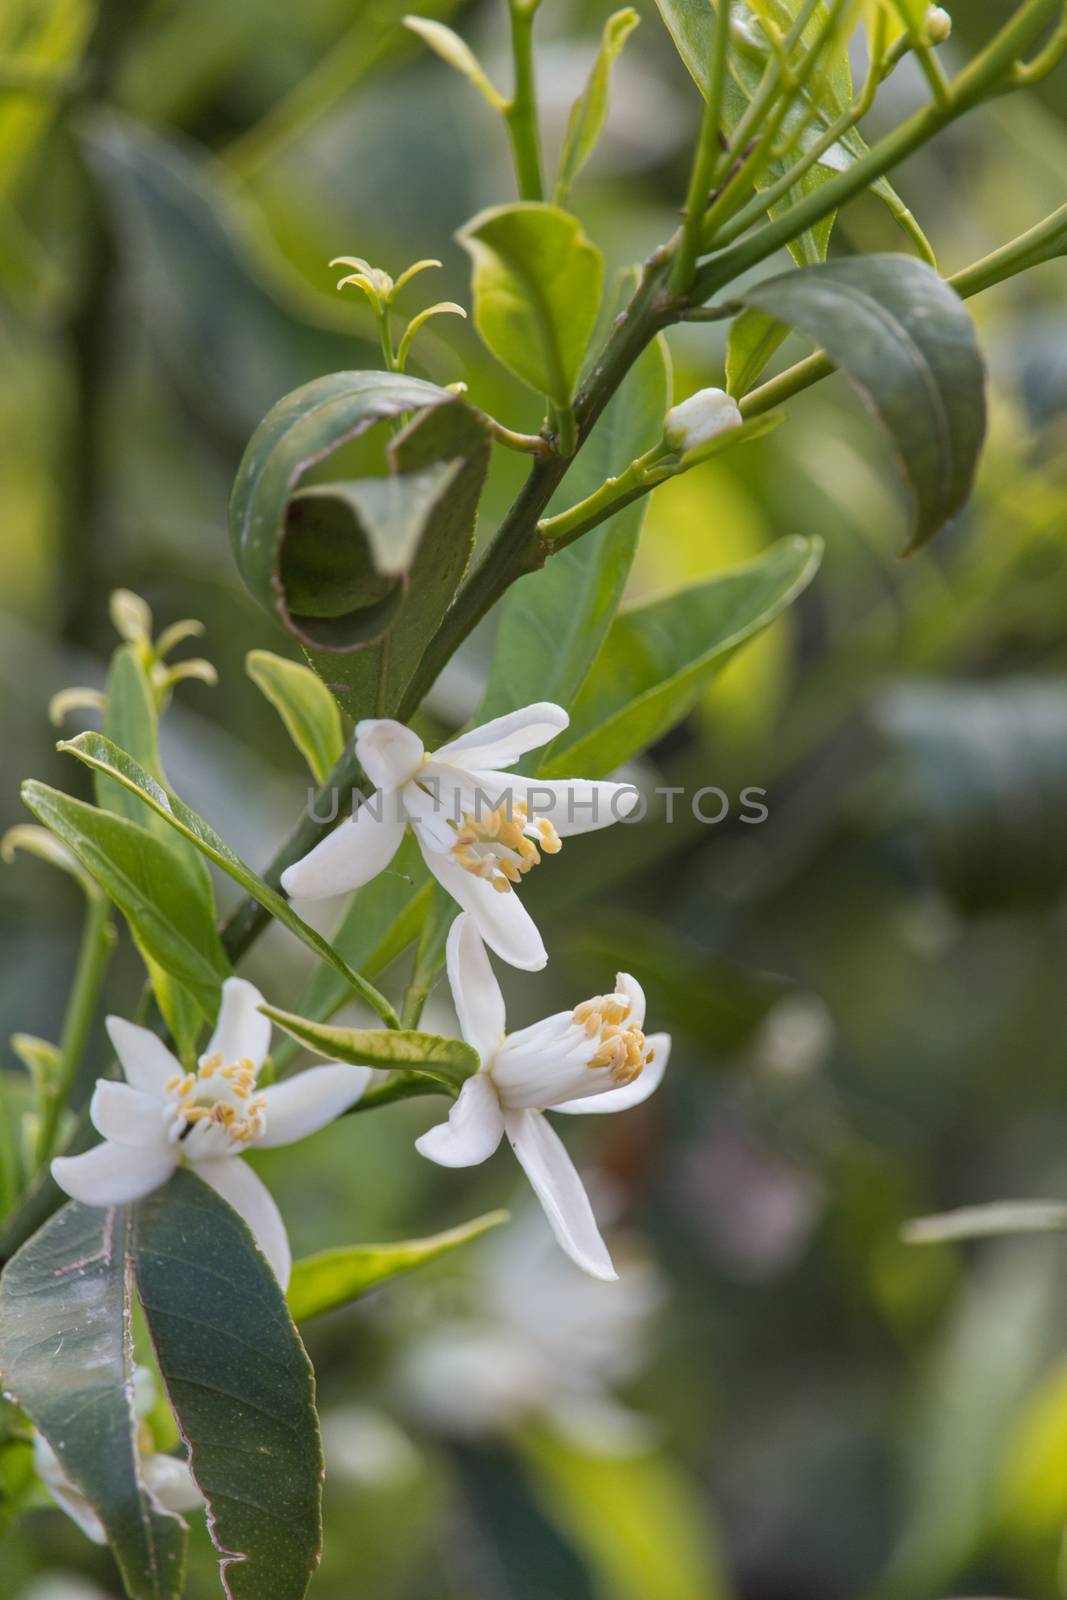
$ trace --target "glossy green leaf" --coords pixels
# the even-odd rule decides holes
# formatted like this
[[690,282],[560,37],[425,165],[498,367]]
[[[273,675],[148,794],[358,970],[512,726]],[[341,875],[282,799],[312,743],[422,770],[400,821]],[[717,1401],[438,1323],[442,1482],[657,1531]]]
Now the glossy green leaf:
[[611,68],[621,52],[629,36],[641,21],[637,12],[629,7],[612,14],[605,22],[599,51],[584,89],[572,106],[561,154],[559,170],[552,203],[565,207],[571,186],[593,152],[601,135],[608,113]]
[[697,582],[665,597],[619,614],[596,666],[574,708],[571,724],[542,770],[545,777],[606,775],[661,737],[689,712],[703,690],[736,650],[775,619],[810,583],[822,558],[820,542],[791,537],[779,541],[764,556],[740,568]]
[[[279,400],[256,430],[242,458],[230,503],[231,538],[239,570],[252,595],[302,644],[313,666],[348,711],[357,717],[394,707],[463,576],[472,553],[477,506],[488,464],[489,442],[485,421],[455,396],[428,383],[397,373],[332,373]],[[384,449],[389,477],[301,487],[305,474],[377,425],[412,411],[417,415]]]
[[389,1244],[366,1244],[327,1250],[295,1262],[288,1292],[289,1309],[295,1321],[299,1322],[351,1303],[379,1285],[445,1255],[509,1220],[508,1211],[496,1210],[466,1223],[425,1238]]
[[578,220],[556,206],[534,202],[489,208],[475,216],[456,236],[473,260],[474,323],[490,351],[523,382],[561,408],[569,404],[599,311],[604,271],[602,254],[585,235]]
[[295,913],[283,895],[268,886],[236,854],[205,820],[162,786],[101,734],[85,733],[70,741],[61,742],[59,748],[77,757],[94,770],[106,773],[146,799],[156,812],[267,909],[272,916],[291,931],[328,964],[387,1021],[394,1017],[386,999],[338,956],[328,943]]
[[731,322],[728,334],[726,360],[726,387],[729,394],[739,399],[751,389],[788,334],[787,328],[777,320],[751,308],[743,312]]
[[[477,720],[485,720],[528,704],[534,695],[570,707],[585,679],[615,616],[633,561],[648,500],[640,500],[550,559],[543,569],[518,579],[504,599],[486,692]],[[546,513],[552,516],[592,494],[610,476],[618,474],[659,439],[671,396],[669,360],[664,342],[657,338],[642,352],[567,474],[565,483]],[[620,309],[634,278],[626,273],[612,298],[611,313]]]
[[318,1563],[321,1546],[322,1449],[315,1409],[313,1372],[288,1311],[283,1292],[242,1219],[190,1170],[179,1169],[167,1185],[137,1204],[134,1277],[159,1366],[189,1454],[195,1478],[208,1503],[208,1525],[221,1557],[220,1566],[229,1600],[301,1600]]
[[277,711],[292,741],[306,762],[312,775],[319,784],[323,783],[341,756],[344,746],[344,737],[337,703],[316,674],[304,665],[264,650],[252,650],[246,658],[246,669],[249,676]]
[[596,1579],[597,1593],[607,1600],[721,1600],[730,1600],[732,1590],[717,1545],[706,1502],[670,1458],[658,1453],[596,1452],[557,1432],[527,1428],[519,1439],[520,1456],[535,1492],[552,1518],[582,1553]]
[[742,302],[810,335],[838,363],[888,434],[915,505],[910,550],[921,546],[959,511],[971,493],[986,426],[985,369],[971,318],[955,292],[926,264],[905,256],[890,254],[846,258],[760,282],[739,295]]
[[133,1353],[129,1332],[126,1286],[131,1224],[130,1208],[100,1209],[69,1202],[11,1260],[0,1279],[0,1371],[5,1392],[18,1401],[61,1460],[65,1472],[97,1512],[104,1525],[131,1600],[176,1600],[183,1593],[185,1533],[181,1518],[163,1511],[145,1490],[140,1471],[136,1421],[132,1406]]
[[455,1097],[465,1080],[479,1068],[478,1054],[462,1040],[407,1030],[377,1029],[356,1029],[321,1023],[266,1005],[260,1008],[281,1029],[313,1051],[329,1059],[387,1070],[392,1076],[383,1082],[371,1086],[352,1110],[361,1110],[413,1094],[445,1093]]
[[[183,862],[167,844],[134,821],[70,797],[32,779],[23,785],[22,796],[29,809],[67,845],[127,918],[132,934],[144,955],[174,977],[193,996],[205,1019],[213,1020],[218,1008],[222,981],[229,969],[212,917],[206,913],[196,882]],[[82,735],[103,741],[101,735]]]

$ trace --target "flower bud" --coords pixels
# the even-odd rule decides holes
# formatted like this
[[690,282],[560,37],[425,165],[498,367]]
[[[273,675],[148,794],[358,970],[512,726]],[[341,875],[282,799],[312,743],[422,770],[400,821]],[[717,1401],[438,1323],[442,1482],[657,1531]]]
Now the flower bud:
[[926,11],[924,19],[924,29],[929,43],[936,46],[941,44],[949,38],[952,30],[952,17],[947,10],[939,6],[929,6]]
[[671,409],[664,420],[663,433],[664,443],[673,451],[684,454],[705,444],[719,434],[741,425],[743,419],[735,400],[720,388],[709,387],[698,391]]
[[146,602],[138,595],[126,589],[116,589],[110,596],[110,615],[113,626],[122,638],[131,643],[151,643],[152,615]]

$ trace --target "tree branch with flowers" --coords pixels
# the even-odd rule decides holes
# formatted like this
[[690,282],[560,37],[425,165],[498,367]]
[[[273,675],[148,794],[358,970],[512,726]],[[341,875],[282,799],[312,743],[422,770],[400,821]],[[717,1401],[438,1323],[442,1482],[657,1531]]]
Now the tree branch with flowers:
[[[479,212],[456,236],[471,262],[471,320],[493,357],[544,404],[536,434],[490,414],[462,381],[444,387],[410,373],[428,320],[466,308],[442,301],[413,314],[397,340],[394,302],[435,259],[391,275],[359,255],[334,258],[373,315],[382,367],[324,374],[276,402],[249,440],[232,489],[229,533],[240,578],[292,655],[255,650],[248,669],[306,762],[318,792],[262,874],[180,797],[161,764],[158,725],[182,679],[213,676],[208,662],[167,660],[199,625],[174,623],[157,637],[145,603],[122,592],[112,606],[119,638],[104,691],[65,691],[53,714],[103,717],[59,746],[92,775],[91,803],[31,779],[22,792],[36,823],[12,831],[7,851],[32,850],[72,874],[86,896],[84,945],[59,1044],[22,1039],[36,1104],[5,1190],[0,1358],[4,1389],[33,1427],[40,1479],[89,1536],[110,1543],[131,1600],[175,1600],[183,1593],[186,1520],[205,1504],[224,1591],[238,1600],[297,1600],[311,1581],[320,1548],[321,1451],[311,1371],[290,1309],[331,1310],[361,1292],[361,1245],[292,1263],[286,1225],[267,1188],[242,1157],[418,1095],[442,1098],[448,1114],[416,1141],[417,1153],[446,1168],[478,1165],[507,1138],[561,1247],[587,1274],[611,1282],[616,1271],[582,1180],[548,1114],[626,1112],[660,1086],[671,1047],[667,1033],[647,1033],[639,960],[568,1010],[509,1030],[493,960],[527,973],[545,967],[553,946],[523,903],[523,880],[583,847],[581,835],[626,823],[642,796],[616,773],[685,718],[715,670],[794,602],[818,572],[818,542],[786,536],[752,565],[671,596],[666,619],[620,609],[647,499],[663,484],[783,423],[782,405],[839,369],[887,434],[911,503],[909,550],[919,551],[968,501],[986,424],[983,360],[964,299],[1067,251],[1062,210],[947,281],[887,175],[959,117],[1041,80],[1067,51],[1063,0],[1026,0],[955,76],[940,61],[952,19],[913,0],[657,0],[694,85],[695,144],[678,227],[645,261],[606,286],[604,255],[569,204],[605,124],[612,67],[638,20],[630,9],[607,18],[598,55],[570,116],[555,184],[547,185],[537,98],[534,0],[509,0],[514,84],[505,95],[458,35],[436,19],[407,18],[408,29],[462,75],[501,118],[519,196]],[[480,713],[432,751],[413,724],[443,670],[490,612],[498,625]],[[139,1015],[106,1019],[112,1050],[85,1105],[75,1091],[119,914],[145,966]],[[280,1009],[233,968],[274,922],[305,946],[316,973],[299,1009]],[[670,392],[667,333],[713,320],[728,325],[725,381],[677,400]],[[136,1306],[183,1443],[173,1454],[143,1449],[130,1325]],[[871,192],[901,228],[901,252],[827,256],[836,211]],[[924,105],[870,145],[859,131],[887,78],[911,55],[928,90]],[[493,449],[528,457],[527,477],[495,530],[478,532],[478,515]],[[460,1027],[457,1038],[421,1030],[423,1006],[444,967]],[[417,1261],[459,1247],[499,1216],[418,1243]],[[310,901],[353,896],[330,939],[310,921]],[[790,330],[816,345],[808,359],[765,377]],[[238,885],[242,901],[220,927],[210,867]],[[377,986],[397,956],[413,949],[409,982],[394,994]],[[354,1028],[334,1019],[356,999],[379,1024]],[[854,86],[850,53],[858,35],[866,72]],[[620,674],[613,646],[637,643]]]

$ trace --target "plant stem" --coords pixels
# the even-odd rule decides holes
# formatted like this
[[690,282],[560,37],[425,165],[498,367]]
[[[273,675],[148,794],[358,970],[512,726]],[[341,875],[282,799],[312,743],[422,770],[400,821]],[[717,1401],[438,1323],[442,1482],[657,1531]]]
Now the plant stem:
[[67,1004],[59,1047],[62,1060],[61,1075],[43,1106],[37,1146],[38,1165],[45,1165],[53,1152],[61,1114],[69,1099],[84,1053],[105,974],[116,940],[109,901],[102,893],[88,898],[86,916],[73,984]]
[[520,199],[528,201],[542,201],[543,185],[536,98],[533,47],[533,23],[540,0],[509,0],[514,70],[514,84],[513,95],[504,112],[510,138]]
[[720,0],[716,11],[709,66],[709,79],[698,142],[685,205],[683,230],[672,271],[671,284],[675,292],[685,292],[692,283],[703,232],[703,220],[714,178],[723,153],[720,144],[723,100],[730,17],[730,0]]
[[1010,79],[1018,57],[1045,32],[1064,0],[1027,0],[981,53],[952,82],[952,107],[930,104],[920,109],[850,166],[779,217],[711,259],[696,274],[690,298],[700,301],[748,271],[889,171],[963,113],[1001,90]]

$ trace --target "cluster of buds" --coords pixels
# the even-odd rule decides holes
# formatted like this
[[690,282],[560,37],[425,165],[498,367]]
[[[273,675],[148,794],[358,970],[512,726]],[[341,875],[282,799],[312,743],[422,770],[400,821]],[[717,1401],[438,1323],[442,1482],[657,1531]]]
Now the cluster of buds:
[[[118,589],[110,597],[109,614],[115,630],[126,643],[133,646],[143,667],[159,711],[164,710],[177,683],[192,679],[214,687],[218,682],[215,666],[205,658],[193,658],[171,664],[166,659],[177,646],[189,639],[201,637],[205,631],[203,623],[195,619],[184,619],[168,626],[154,640],[152,612],[146,601],[130,590]],[[54,725],[60,726],[68,712],[85,709],[106,711],[106,693],[83,685],[59,691],[49,702],[49,717]]]

